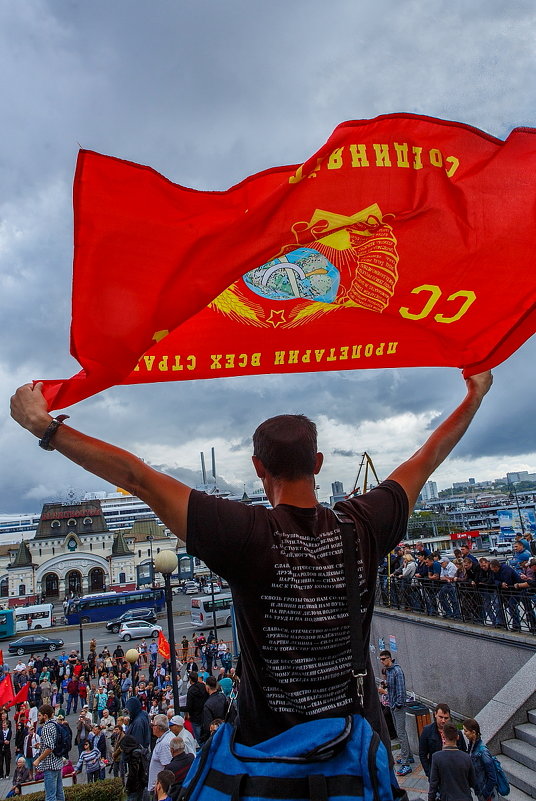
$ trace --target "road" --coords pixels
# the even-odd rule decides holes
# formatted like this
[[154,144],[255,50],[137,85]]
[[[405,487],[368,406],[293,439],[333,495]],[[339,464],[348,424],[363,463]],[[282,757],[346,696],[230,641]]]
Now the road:
[[[191,596],[180,594],[173,597],[173,616],[175,640],[178,645],[185,634],[191,642],[193,634],[200,631],[208,632],[212,626],[201,629],[192,626],[190,620]],[[117,635],[106,631],[106,623],[84,625],[82,632],[84,647],[84,656],[87,656],[90,638],[95,637],[97,641],[97,654],[106,645],[111,652],[115,649],[116,645],[120,642]],[[80,650],[80,631],[78,626],[44,629],[38,633],[45,636],[62,638],[64,642],[64,647],[55,653],[61,653],[64,649],[68,654],[72,649]],[[19,659],[18,655],[11,655],[7,653],[8,640],[0,644],[3,651],[5,662],[13,669]],[[234,651],[232,643],[232,632],[230,627],[218,627],[217,636],[230,644],[230,648]],[[167,621],[165,613],[159,616],[158,625],[162,626],[165,635],[168,636]],[[125,652],[128,647],[135,647],[140,640],[133,640],[129,643],[121,643]],[[19,633],[9,641],[25,636],[26,632],[17,632]],[[28,655],[24,655],[23,662],[27,659]]]

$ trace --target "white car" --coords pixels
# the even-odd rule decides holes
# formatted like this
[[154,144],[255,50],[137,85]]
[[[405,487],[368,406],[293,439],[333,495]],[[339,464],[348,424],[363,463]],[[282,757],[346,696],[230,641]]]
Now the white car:
[[213,582],[211,586],[210,582],[207,586],[206,584],[205,594],[210,595],[211,595],[213,591],[215,595],[221,592],[221,589],[219,585],[215,582]]
[[184,587],[184,593],[187,594],[195,594],[199,592],[199,585],[196,581],[190,580],[191,581],[186,581]]
[[503,542],[499,542],[490,548],[490,554],[495,555],[503,554],[512,555],[512,543]]
[[128,641],[134,638],[156,638],[162,630],[161,626],[143,620],[133,621],[129,621],[122,624],[118,635],[120,640]]

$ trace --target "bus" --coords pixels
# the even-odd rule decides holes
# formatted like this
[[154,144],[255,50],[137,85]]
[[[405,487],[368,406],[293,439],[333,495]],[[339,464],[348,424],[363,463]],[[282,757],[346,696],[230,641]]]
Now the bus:
[[73,599],[68,604],[66,613],[67,623],[72,626],[81,623],[108,621],[119,616],[128,610],[140,608],[154,608],[158,614],[163,610],[165,603],[164,589],[153,589],[149,589],[120,592],[111,592],[84,596],[79,599]]
[[[53,624],[53,603],[44,603],[40,604],[18,607],[14,609],[16,632],[26,632],[44,628],[50,628]],[[30,619],[30,627],[27,625]]]
[[232,617],[231,612],[232,602],[232,594],[220,595],[212,600],[212,595],[207,595],[191,599],[191,622],[193,626],[201,628],[209,628],[213,626],[214,618],[213,612],[215,612],[217,626],[230,626]]
[[0,640],[11,638],[15,633],[15,618],[13,609],[0,609]]

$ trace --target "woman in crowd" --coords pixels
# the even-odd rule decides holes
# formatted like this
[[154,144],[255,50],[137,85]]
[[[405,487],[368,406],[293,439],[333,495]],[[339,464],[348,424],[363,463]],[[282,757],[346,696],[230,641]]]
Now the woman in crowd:
[[11,748],[12,730],[11,725],[6,712],[1,712],[0,737],[0,778],[5,778],[9,777],[11,765]]
[[486,745],[482,741],[479,723],[474,719],[466,719],[463,725],[463,733],[468,741],[468,752],[471,757],[476,777],[476,792],[479,801],[493,801],[498,798],[496,787],[496,774],[493,759]]
[[101,754],[98,748],[94,744],[93,747],[87,739],[84,743],[83,749],[76,766],[76,772],[77,774],[81,773],[84,766],[86,767],[87,781],[89,783],[99,780],[101,772]]
[[24,754],[24,742],[27,735],[28,731],[27,725],[24,717],[19,717],[16,723],[15,732],[15,753],[17,757]]
[[20,795],[20,784],[30,781],[30,772],[26,766],[24,758],[22,756],[18,758],[12,781],[13,785],[10,791],[7,793],[6,798],[12,797],[16,795]]

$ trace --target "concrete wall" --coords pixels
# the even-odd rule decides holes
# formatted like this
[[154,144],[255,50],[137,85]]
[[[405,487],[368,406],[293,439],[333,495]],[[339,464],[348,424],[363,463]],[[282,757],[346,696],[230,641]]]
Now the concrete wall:
[[453,711],[465,717],[475,717],[508,682],[536,654],[536,637],[532,635],[517,635],[493,629],[405,614],[398,611],[376,608],[371,627],[371,659],[376,675],[380,675],[378,657],[381,637],[386,649],[390,650],[390,635],[395,637],[397,649],[395,656],[405,673],[407,689],[421,698],[434,703],[441,701],[448,703]]

